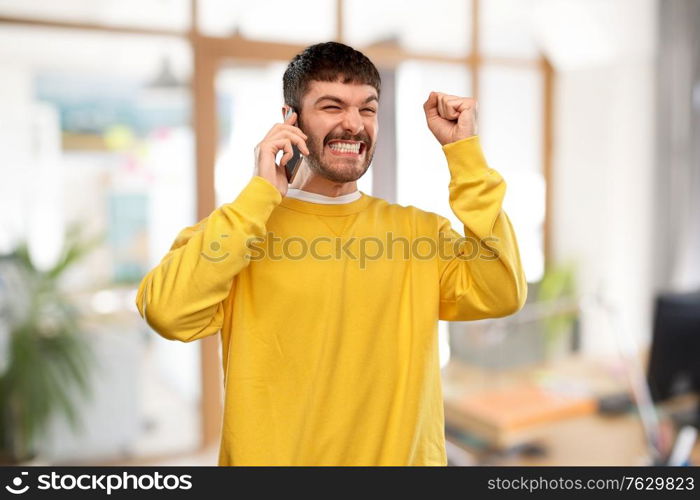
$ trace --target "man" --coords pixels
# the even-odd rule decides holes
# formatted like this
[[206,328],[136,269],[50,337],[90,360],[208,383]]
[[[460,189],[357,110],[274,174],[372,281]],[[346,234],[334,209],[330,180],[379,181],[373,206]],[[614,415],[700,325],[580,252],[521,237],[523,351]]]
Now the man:
[[[358,191],[355,183],[369,168],[377,141],[380,80],[376,67],[359,51],[331,41],[309,47],[291,61],[283,78],[285,104],[281,112],[294,111],[283,123],[275,124],[255,149],[255,175],[233,202],[222,205],[194,226],[183,230],[159,265],[149,272],[140,285],[136,302],[142,316],[162,337],[188,342],[221,332],[226,394],[219,465],[446,465],[443,410],[437,339],[437,319],[462,321],[505,316],[520,310],[526,298],[527,287],[512,226],[501,207],[506,185],[498,173],[486,166],[476,133],[476,101],[432,91],[424,105],[427,125],[443,148],[451,175],[449,193],[452,210],[464,224],[465,238],[452,230],[447,219],[436,214],[394,204]],[[290,187],[284,169],[295,145],[305,157]],[[425,165],[426,176],[435,166]]]

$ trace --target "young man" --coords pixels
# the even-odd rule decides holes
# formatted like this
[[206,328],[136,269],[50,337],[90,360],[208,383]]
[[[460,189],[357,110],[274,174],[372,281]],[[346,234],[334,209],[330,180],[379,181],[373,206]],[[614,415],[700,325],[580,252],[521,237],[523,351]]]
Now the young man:
[[[450,174],[449,194],[452,210],[464,224],[465,238],[454,231],[444,216],[394,204],[358,191],[355,183],[369,168],[377,141],[380,80],[376,67],[359,51],[331,41],[309,47],[291,61],[284,75],[284,116],[290,108],[294,111],[284,123],[275,124],[255,149],[255,174],[234,202],[222,205],[195,226],[184,229],[160,264],[143,279],[136,298],[139,311],[153,329],[165,338],[188,342],[221,332],[225,401],[219,465],[446,465],[443,410],[437,339],[437,319],[465,321],[515,314],[525,303],[527,287],[512,226],[502,207],[506,186],[500,175],[486,165],[475,129],[476,101],[432,91],[424,105],[427,124],[445,153]],[[305,158],[290,187],[283,167],[292,155],[292,146],[297,146]],[[425,165],[426,176],[437,166]]]

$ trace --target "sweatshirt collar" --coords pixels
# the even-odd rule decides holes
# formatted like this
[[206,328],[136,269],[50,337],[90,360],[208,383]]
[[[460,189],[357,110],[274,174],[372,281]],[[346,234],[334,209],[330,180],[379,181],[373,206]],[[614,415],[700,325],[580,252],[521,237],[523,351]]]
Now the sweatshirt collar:
[[328,196],[293,188],[289,188],[286,195],[287,197],[315,203],[326,204],[341,204],[355,201],[361,197],[361,193],[357,190],[351,193],[346,194],[334,197]]
[[330,204],[316,203],[291,197],[284,197],[280,204],[282,207],[299,212],[320,215],[339,216],[357,213],[366,208],[372,197],[359,190],[360,197],[353,201],[337,204]]

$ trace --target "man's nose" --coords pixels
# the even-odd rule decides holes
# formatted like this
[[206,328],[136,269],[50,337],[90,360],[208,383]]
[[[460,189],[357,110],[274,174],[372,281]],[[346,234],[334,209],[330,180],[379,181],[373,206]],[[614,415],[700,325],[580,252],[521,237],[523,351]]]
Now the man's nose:
[[364,128],[364,124],[361,116],[358,109],[349,109],[344,113],[342,127],[343,125],[344,130],[353,135],[359,134]]

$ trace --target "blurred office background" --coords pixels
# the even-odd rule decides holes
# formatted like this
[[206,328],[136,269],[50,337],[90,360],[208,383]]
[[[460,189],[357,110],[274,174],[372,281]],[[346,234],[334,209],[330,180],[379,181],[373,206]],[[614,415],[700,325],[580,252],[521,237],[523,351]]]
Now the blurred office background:
[[[431,89],[478,98],[479,132],[488,162],[508,181],[505,208],[516,229],[530,290],[525,309],[506,319],[439,325],[451,463],[639,464],[648,460],[656,428],[672,437],[682,425],[677,414],[695,409],[700,377],[675,362],[675,344],[653,361],[672,375],[673,389],[654,393],[655,418],[641,420],[638,407],[645,379],[653,346],[676,331],[659,314],[659,301],[676,300],[697,311],[694,293],[700,286],[700,6],[692,0],[336,0],[262,1],[195,0],[0,0],[0,255],[0,365],[3,459],[46,464],[215,464],[218,449],[221,385],[218,338],[185,345],[160,339],[139,316],[133,303],[139,280],[165,255],[179,230],[207,216],[217,205],[232,201],[253,173],[253,147],[281,116],[281,77],[288,59],[311,43],[339,39],[365,52],[379,67],[383,80],[379,146],[372,166],[358,187],[366,193],[440,213],[462,230],[447,201],[449,176],[441,150],[425,125],[422,105]],[[697,355],[697,332],[679,351]],[[22,442],[26,435],[38,436],[34,446]],[[84,354],[94,362],[81,371]]]

